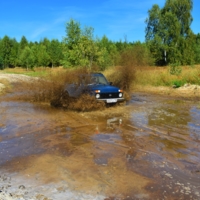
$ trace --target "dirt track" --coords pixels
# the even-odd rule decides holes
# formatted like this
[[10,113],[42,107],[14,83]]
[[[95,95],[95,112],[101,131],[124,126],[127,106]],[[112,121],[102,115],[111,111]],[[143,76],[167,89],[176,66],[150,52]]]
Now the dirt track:
[[2,96],[0,100],[0,183],[0,199],[69,199],[170,199],[200,199],[200,122],[200,106],[198,101],[181,99],[183,98],[165,97],[138,93],[132,95],[131,99],[126,106],[111,107],[101,111],[81,113],[52,108],[48,105],[34,104],[20,101],[9,100],[9,95]]

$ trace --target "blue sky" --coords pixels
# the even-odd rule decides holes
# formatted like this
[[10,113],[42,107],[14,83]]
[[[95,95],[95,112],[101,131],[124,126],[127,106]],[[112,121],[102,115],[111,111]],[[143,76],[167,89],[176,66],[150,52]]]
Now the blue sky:
[[[153,4],[157,4],[161,7],[164,7],[165,0],[33,0],[2,0],[0,6],[0,38],[2,38],[6,35],[12,38],[16,38],[19,42],[22,36],[24,36],[30,41],[39,41],[45,37],[49,39],[57,39],[61,40],[66,35],[65,30],[65,24],[72,18],[79,22],[83,26],[90,26],[94,28],[94,35],[100,38],[105,35],[110,39],[114,41],[125,40],[125,39],[129,42],[139,41],[143,42],[145,38],[145,20],[148,16],[148,11],[152,6]],[[200,0],[193,0],[193,8],[192,15],[194,19],[191,28],[195,34],[200,33],[200,16],[199,12],[200,4]]]

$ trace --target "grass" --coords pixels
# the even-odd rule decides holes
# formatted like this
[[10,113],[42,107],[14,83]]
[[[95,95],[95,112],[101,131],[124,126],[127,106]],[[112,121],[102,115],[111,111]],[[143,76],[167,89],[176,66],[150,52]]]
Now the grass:
[[135,80],[134,83],[135,85],[146,86],[174,86],[172,85],[182,86],[186,83],[191,84],[195,84],[200,85],[200,66],[197,66],[192,68],[188,66],[184,66],[183,68],[182,66],[182,72],[179,76],[175,75],[171,75],[169,72],[169,67],[146,67],[139,69],[136,70]]
[[[199,90],[195,90],[195,91],[190,88],[185,88],[183,91],[172,89],[173,87],[176,88],[180,87],[186,84],[187,83],[188,85],[192,84],[196,85],[200,85],[200,65],[199,65],[191,67],[189,66],[184,66],[182,67],[182,71],[180,75],[171,75],[170,72],[170,67],[135,67],[133,71],[133,77],[130,87],[129,85],[131,94],[134,92],[144,92],[157,94],[178,96],[191,97],[195,97],[200,96],[200,92]],[[115,75],[117,73],[119,73],[115,70],[118,68],[114,67],[107,69],[104,73],[106,77],[107,77],[109,81],[114,81],[114,83],[116,78]],[[119,77],[118,75],[117,78]]]
[[[168,67],[130,67],[130,66],[125,68],[123,67],[120,68],[119,66],[109,68],[103,72],[106,77],[111,81],[114,83],[118,84],[122,84],[122,78],[127,79],[127,77],[132,80],[132,85],[149,86],[171,86],[175,85],[180,86],[184,85],[185,83],[194,84],[200,85],[200,65],[196,65],[198,66],[189,67],[191,66],[186,66],[182,67],[182,72],[179,76],[175,75],[171,75],[169,71],[171,69]],[[58,67],[56,68],[35,68],[35,71],[26,71],[25,69],[21,68],[8,68],[0,72],[4,73],[21,74],[22,74],[34,77],[42,77],[46,76],[47,77],[52,74],[63,73],[67,72],[67,69],[63,69],[62,67]],[[121,76],[118,75],[121,73]]]
[[[166,88],[165,90],[167,91],[167,87],[172,89],[172,86],[180,87],[184,85],[185,83],[192,84],[200,85],[200,65],[192,66],[183,66],[182,71],[180,75],[170,75],[170,67],[145,67],[141,66],[141,67],[132,66],[131,64],[127,65],[128,66],[122,67],[118,66],[109,68],[102,72],[107,77],[108,81],[113,82],[113,85],[118,85],[121,89],[130,90],[135,90],[139,87],[141,91],[144,87],[149,88],[157,88],[158,86],[162,86]],[[72,81],[77,73],[81,73],[85,70],[79,71],[75,70],[63,69],[62,67],[52,68],[35,68],[35,71],[26,71],[25,69],[21,68],[6,69],[0,72],[7,73],[22,74],[35,77],[35,76],[40,77],[45,77],[45,79],[50,80],[52,84],[51,88],[56,88],[56,87],[60,88],[64,83]],[[35,87],[43,87],[44,90],[48,90],[48,82],[46,83],[35,84]],[[50,94],[55,93],[51,91]],[[47,86],[41,86],[45,84]]]

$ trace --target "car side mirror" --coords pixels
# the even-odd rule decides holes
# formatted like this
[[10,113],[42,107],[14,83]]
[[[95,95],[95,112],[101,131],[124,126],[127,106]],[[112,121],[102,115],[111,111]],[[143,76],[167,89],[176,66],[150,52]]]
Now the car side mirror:
[[114,84],[112,83],[114,82],[109,82],[110,85]]

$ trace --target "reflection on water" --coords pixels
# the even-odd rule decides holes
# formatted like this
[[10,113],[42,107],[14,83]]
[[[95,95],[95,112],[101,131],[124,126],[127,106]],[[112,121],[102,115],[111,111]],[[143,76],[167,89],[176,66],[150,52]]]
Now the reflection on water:
[[58,133],[67,130],[67,126],[56,126],[56,113],[59,113],[61,111],[56,111],[46,106],[40,105],[35,105],[30,103],[22,102],[16,102],[10,101],[6,102],[2,101],[0,104],[0,164],[11,160],[16,157],[22,157],[34,154],[42,153],[46,151],[45,147],[40,144],[42,140],[49,135]]
[[79,134],[72,134],[70,137],[70,141],[72,145],[77,146],[85,144],[89,142],[89,140],[85,135]]
[[131,121],[135,124],[142,125],[146,125],[148,124],[148,120],[147,116],[148,117],[147,113],[145,109],[142,109],[138,111],[136,109],[136,111],[132,113],[131,117]]
[[188,122],[191,121],[191,117],[190,108],[184,105],[186,104],[179,102],[179,104],[175,103],[173,104],[167,104],[167,103],[159,105],[151,110],[148,116],[148,125],[152,126],[155,125],[159,125],[178,126],[187,125]]
[[[100,125],[96,125],[88,128],[88,132],[79,130],[78,132],[66,125],[59,124],[58,119],[56,116],[63,112],[42,106],[37,106],[29,103],[9,102],[0,102],[0,122],[1,120],[0,128],[1,140],[18,137],[28,133],[35,134],[39,133],[40,135],[47,134],[55,134],[62,133],[65,135],[65,139],[69,140],[72,145],[77,146],[85,144],[92,141],[96,141],[114,143],[124,143],[128,145],[134,146],[134,139],[137,137],[148,136],[150,141],[155,141],[159,142],[159,149],[175,150],[177,157],[182,157],[190,153],[183,150],[188,148],[187,144],[189,140],[194,140],[194,142],[199,142],[200,138],[200,111],[196,106],[187,104],[183,101],[169,101],[167,100],[160,102],[153,103],[146,98],[141,101],[137,109],[132,111],[131,117],[129,120],[125,120],[121,117],[114,117],[106,119],[104,126]],[[94,136],[89,137],[90,133]],[[136,98],[139,102],[139,97]]]
[[134,135],[138,137],[144,136],[148,136],[149,141],[154,141],[158,150],[163,152],[167,152],[172,155],[177,159],[187,159],[192,160],[196,162],[200,162],[200,152],[199,148],[200,134],[200,110],[194,105],[190,102],[186,102],[182,100],[165,100],[161,102],[156,102],[155,104],[151,104],[145,103],[145,107],[141,106],[135,111],[131,114],[131,125],[135,133]]
[[93,159],[95,164],[100,165],[108,165],[108,161],[113,157],[115,157],[115,148],[116,148],[115,144],[117,144],[121,142],[122,140],[119,130],[119,129],[122,125],[122,118],[114,117],[115,118],[110,118],[106,120],[106,125],[105,123],[101,130],[101,128],[98,127],[98,132],[90,137],[93,142],[95,146],[95,147],[93,150]]
[[45,152],[45,149],[37,144],[38,140],[38,138],[36,139],[34,134],[29,134],[29,135],[24,138],[25,137],[20,137],[14,138],[11,140],[5,140],[2,142],[0,142],[0,165],[4,164],[4,163],[9,161],[13,159],[14,158],[19,157],[23,156],[21,157],[27,156],[31,154],[37,154]]
[[190,122],[188,122],[188,125],[190,129],[191,135],[194,139],[200,142],[200,108],[195,107],[197,106],[192,106],[191,110],[190,110],[192,118]]
[[115,125],[121,126],[123,122],[122,118],[116,117],[108,119],[107,120],[107,128],[111,128],[111,129],[115,126],[117,126]]

